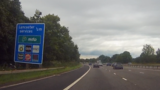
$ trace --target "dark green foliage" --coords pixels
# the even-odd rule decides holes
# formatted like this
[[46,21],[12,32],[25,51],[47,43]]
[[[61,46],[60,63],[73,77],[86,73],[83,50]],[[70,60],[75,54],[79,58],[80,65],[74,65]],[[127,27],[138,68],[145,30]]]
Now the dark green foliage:
[[111,58],[111,62],[116,62],[119,54],[114,54]]
[[0,63],[1,64],[5,62],[9,63],[13,63],[14,52],[15,38],[16,24],[19,23],[29,22],[29,20],[26,16],[25,18],[23,11],[22,12],[19,0],[1,0],[0,5],[0,50],[2,53],[0,55],[1,58]]
[[112,59],[112,62],[118,62],[123,63],[127,63],[131,62],[132,58],[132,55],[131,57],[130,52],[126,51],[122,52],[124,53],[118,54],[113,55],[111,59]]
[[57,61],[64,62],[73,61],[78,62],[79,60],[80,55],[78,50],[78,46],[73,43],[72,38],[69,34],[69,31],[67,27],[63,26],[61,26],[59,22],[60,20],[61,19],[57,16],[53,14],[49,14],[45,16],[41,17],[42,14],[43,13],[38,10],[37,9],[34,15],[34,16],[29,19],[25,16],[24,15],[23,11],[21,10],[21,6],[19,0],[1,0],[0,5],[0,51],[4,53],[1,53],[0,55],[1,59],[0,60],[0,65],[4,64],[5,63],[14,63],[14,47],[15,43],[16,25],[18,23],[45,23],[45,32],[44,51],[44,60],[43,60],[45,64],[52,65],[51,62],[53,61]]
[[158,48],[157,52],[156,50],[157,57],[155,58],[157,58],[157,62],[160,63],[160,49]]
[[154,54],[154,49],[151,45],[147,44],[143,46],[142,52],[140,56],[140,57],[135,58],[133,61],[133,62],[140,63],[159,63],[160,61],[159,56],[160,58],[160,53],[159,49],[156,51],[157,55]]
[[100,55],[100,56],[96,59],[101,60],[102,63],[106,63],[111,61],[109,60],[111,60],[109,56]]

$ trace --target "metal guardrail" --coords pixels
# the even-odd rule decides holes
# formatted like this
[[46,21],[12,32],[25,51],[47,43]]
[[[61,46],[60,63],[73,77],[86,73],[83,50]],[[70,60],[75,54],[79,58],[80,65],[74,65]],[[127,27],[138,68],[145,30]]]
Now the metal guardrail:
[[123,65],[126,66],[131,67],[140,68],[153,69],[160,69],[160,66],[158,65]]
[[29,72],[36,71],[40,71],[54,69],[58,69],[63,68],[65,67],[57,67],[55,68],[44,68],[36,69],[32,69],[20,70],[16,70],[4,71],[0,71],[0,76],[1,74],[5,74],[18,73]]

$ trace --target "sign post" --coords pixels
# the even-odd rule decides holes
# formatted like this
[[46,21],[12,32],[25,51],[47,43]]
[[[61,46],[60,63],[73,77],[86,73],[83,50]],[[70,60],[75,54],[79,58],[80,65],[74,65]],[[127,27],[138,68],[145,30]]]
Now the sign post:
[[43,60],[43,50],[44,42],[45,28],[45,24],[43,23],[19,23],[18,25],[17,23],[16,32],[15,48],[14,61],[17,62],[21,63],[36,64],[42,64]]

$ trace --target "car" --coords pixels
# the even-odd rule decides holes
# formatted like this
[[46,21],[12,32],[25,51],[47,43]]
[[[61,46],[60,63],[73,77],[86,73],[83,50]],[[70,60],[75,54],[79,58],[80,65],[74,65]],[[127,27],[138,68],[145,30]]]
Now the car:
[[111,63],[107,63],[106,66],[111,66]]
[[96,62],[93,66],[93,68],[99,68],[99,66]]
[[115,63],[113,67],[113,69],[123,69],[123,65],[120,63]]
[[89,65],[92,65],[92,63],[89,63]]
[[115,67],[113,66],[117,63],[112,63],[112,67]]
[[98,63],[99,66],[103,66],[103,64],[102,63]]

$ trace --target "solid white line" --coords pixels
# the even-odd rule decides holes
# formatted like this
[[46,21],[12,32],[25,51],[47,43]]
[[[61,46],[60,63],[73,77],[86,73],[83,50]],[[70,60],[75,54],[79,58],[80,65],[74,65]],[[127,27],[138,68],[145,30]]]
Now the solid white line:
[[126,78],[121,78],[126,81],[128,80]]
[[[57,75],[53,75],[51,76],[45,77],[38,79],[33,80],[20,83],[10,85],[6,86],[4,86],[0,87],[0,89],[5,88],[6,88],[19,85],[28,83],[41,80],[49,78],[56,76]],[[64,73],[68,73],[73,71],[75,70],[73,70],[70,71]],[[74,69],[76,70],[78,69]],[[64,74],[63,72],[62,74]],[[82,65],[82,67],[83,67],[83,66]],[[60,73],[60,75],[61,75],[61,74]]]
[[50,76],[38,79],[29,81],[24,82],[15,84],[10,85],[6,86],[0,87],[0,89],[5,88],[6,88],[19,85],[28,83],[41,80],[55,76],[55,75],[51,76]]
[[68,90],[69,89],[79,81],[90,71],[91,67],[90,67],[88,71],[75,81],[68,86],[64,89],[62,90]]

